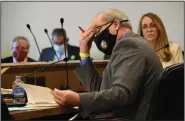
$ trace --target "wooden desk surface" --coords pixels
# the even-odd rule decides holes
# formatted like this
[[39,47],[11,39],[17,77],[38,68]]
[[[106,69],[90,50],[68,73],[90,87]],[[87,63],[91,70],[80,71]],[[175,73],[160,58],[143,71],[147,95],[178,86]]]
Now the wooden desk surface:
[[32,110],[16,111],[10,111],[10,113],[15,120],[26,120],[30,119],[43,117],[48,116],[52,116],[62,114],[73,112],[77,112],[77,109],[73,108],[67,108],[67,109],[59,107],[60,106],[49,106],[51,107],[47,106],[49,107],[37,107]]
[[[1,63],[1,67],[3,68],[7,67],[14,68],[20,68],[35,67],[42,67],[52,63],[54,63],[54,61],[49,61],[51,62],[36,62],[20,63]],[[107,65],[108,61],[109,60],[93,60],[94,64],[97,65],[103,65],[101,66]],[[71,67],[69,66],[74,66],[78,65],[79,67],[80,61],[81,60],[74,60],[72,61],[68,61],[68,66]],[[59,66],[61,66],[59,67],[64,66],[65,66],[65,62],[61,62],[57,63],[54,64],[48,66],[50,67],[56,66],[54,67]]]
[[[51,89],[57,88],[59,89],[63,89],[60,87],[66,87],[67,81],[66,73],[66,69],[65,62],[59,62],[61,63],[54,64],[49,66],[38,72],[31,75],[27,78],[25,78],[25,82],[29,84],[39,85],[47,87]],[[1,68],[9,67],[9,68],[6,72],[1,75],[1,87],[4,88],[12,88],[12,84],[15,79],[15,76],[19,76],[23,77],[40,68],[52,63],[52,62],[31,62],[29,63],[7,63],[1,64]],[[86,89],[85,87],[77,77],[74,72],[74,68],[75,70],[80,64],[79,65],[80,61],[78,60],[76,61],[69,61],[68,64],[68,83],[70,87],[71,88],[80,91],[85,91]],[[108,61],[106,60],[93,60],[94,63],[100,75],[104,72],[103,71],[108,63]]]
[[[7,63],[1,64],[1,68],[10,67],[1,77],[1,87],[6,88],[11,88],[12,83],[15,79],[15,75],[16,77],[18,75],[23,77],[33,71],[47,65],[53,62],[36,62],[32,63],[25,63],[27,64],[21,63],[13,64]],[[64,61],[59,63],[55,64],[45,68],[45,69],[30,76],[32,76],[35,80],[33,81],[37,82],[36,77],[44,77],[45,81],[45,86],[51,89],[57,88],[60,89],[60,85],[66,86],[66,70]],[[75,109],[63,109],[59,107],[44,107],[33,110],[19,111],[13,111],[9,113],[13,116],[14,120],[23,120],[35,118],[40,118],[40,117],[57,115],[66,113],[75,112]],[[77,61],[70,61],[68,62],[69,80],[69,86],[73,89],[82,90],[86,90],[84,86],[80,83],[80,81],[73,72],[73,70],[79,66],[79,60]],[[108,62],[107,60],[93,60],[93,61],[96,66],[98,71],[102,74]]]

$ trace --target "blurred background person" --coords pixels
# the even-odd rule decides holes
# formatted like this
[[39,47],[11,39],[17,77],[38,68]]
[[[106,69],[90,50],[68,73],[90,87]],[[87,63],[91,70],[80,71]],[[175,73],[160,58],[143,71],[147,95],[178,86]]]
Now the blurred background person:
[[30,46],[29,42],[27,38],[23,36],[18,36],[14,38],[11,44],[11,46],[12,56],[4,58],[5,59],[1,59],[1,63],[14,63],[25,62],[23,63],[30,62],[36,62],[36,61],[32,59],[27,56],[29,51]]
[[[181,48],[179,45],[173,42],[169,42],[168,39],[166,31],[161,19],[156,14],[152,13],[147,13],[142,16],[139,23],[138,34],[145,38],[149,43],[156,51],[164,68],[171,65],[184,62],[182,49]],[[168,44],[170,45],[167,47],[164,46]],[[163,47],[166,47],[162,49],[159,49]],[[160,51],[157,51],[158,50]]]
[[[52,35],[51,39],[53,44],[53,48],[51,47],[43,49],[41,53],[42,59],[44,61],[57,61],[58,59],[61,60],[65,58],[64,41],[65,39],[66,41],[66,57],[69,57],[70,60],[78,60],[80,59],[79,54],[79,47],[73,46],[68,44],[69,39],[67,37],[66,31],[64,29],[56,28],[55,28],[52,33]],[[39,60],[41,61],[41,56]],[[57,58],[56,56],[57,54]]]

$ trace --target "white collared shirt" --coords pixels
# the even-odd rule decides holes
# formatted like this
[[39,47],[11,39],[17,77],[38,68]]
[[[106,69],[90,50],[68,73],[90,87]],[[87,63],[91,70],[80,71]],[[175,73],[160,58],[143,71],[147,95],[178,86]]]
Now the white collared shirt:
[[171,52],[172,56],[171,60],[168,62],[164,62],[160,57],[160,60],[163,66],[163,68],[165,68],[174,64],[183,63],[184,62],[184,58],[182,52],[182,50],[179,44],[172,42],[174,43],[170,42],[169,44],[169,48]]
[[25,61],[19,62],[17,61],[15,57],[13,57],[13,63],[24,63],[28,62],[27,56],[24,60]]
[[[59,58],[59,60],[63,60],[65,58],[65,51],[62,53],[62,55],[59,53],[55,51],[57,55],[57,57],[56,57],[56,55],[54,56],[54,60],[53,61],[58,61],[58,58]],[[66,50],[66,57],[68,57],[68,51]],[[58,58],[57,57],[58,57]]]

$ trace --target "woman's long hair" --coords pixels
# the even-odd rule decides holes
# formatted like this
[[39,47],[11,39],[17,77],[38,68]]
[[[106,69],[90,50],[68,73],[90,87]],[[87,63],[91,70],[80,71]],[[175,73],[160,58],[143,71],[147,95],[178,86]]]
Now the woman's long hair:
[[[145,16],[146,16],[152,19],[156,26],[158,31],[158,39],[156,44],[157,46],[156,45],[156,50],[157,50],[163,47],[167,44],[169,44],[168,39],[165,28],[160,18],[156,14],[152,13],[146,13],[148,14],[144,14],[141,18],[139,23],[138,34],[143,37],[142,26],[142,21]],[[161,59],[162,60],[166,62],[170,61],[172,57],[171,51],[170,51],[169,47],[165,47],[167,48],[164,48],[160,50],[157,52]]]

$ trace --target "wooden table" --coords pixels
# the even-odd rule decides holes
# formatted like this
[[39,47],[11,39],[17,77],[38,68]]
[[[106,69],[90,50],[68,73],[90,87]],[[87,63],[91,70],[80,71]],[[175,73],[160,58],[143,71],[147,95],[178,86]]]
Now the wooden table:
[[[33,74],[26,78],[25,77],[25,82],[29,84],[37,85],[41,86],[45,85],[44,86],[49,88],[52,89],[56,88],[61,89],[62,85],[64,87],[66,87],[67,82],[66,73],[66,69],[65,62],[62,62],[55,64],[45,68],[43,70]],[[10,89],[12,88],[12,84],[15,79],[15,76],[19,76],[23,77],[28,74],[40,68],[49,64],[51,64],[51,62],[32,62],[28,63],[7,63],[1,64],[1,68],[9,67],[9,69],[2,75],[1,76],[1,87],[3,88]],[[80,91],[85,91],[86,89],[84,86],[77,77],[73,71],[79,66],[79,62],[81,61],[77,60],[79,61],[69,61],[68,64],[68,83],[70,88]],[[102,74],[108,62],[107,60],[93,60],[93,61],[96,66],[96,67],[100,74]],[[41,85],[38,84],[42,83],[41,84]]]
[[49,107],[37,107],[32,110],[16,111],[10,111],[10,113],[15,120],[26,120],[30,119],[39,118],[47,116],[51,116],[63,114],[74,112],[78,112],[77,111],[78,108],[62,108],[58,106],[49,106],[51,107],[47,106]]
[[[30,82],[32,78],[35,85],[37,85],[37,83],[41,81],[45,82],[45,87],[52,89],[56,88],[60,89],[60,88],[62,84],[65,88],[66,86],[66,73],[65,62],[62,62],[55,64],[48,67],[34,74],[29,76],[31,78],[26,80],[26,82]],[[2,75],[1,76],[1,87],[4,88],[8,89],[12,88],[12,83],[15,79],[15,76],[19,76],[23,77],[28,74],[38,69],[51,63],[52,62],[35,62],[31,63],[17,63],[15,64],[11,63],[7,63],[1,64],[1,68],[9,67],[9,69]],[[72,109],[62,109],[59,107],[41,107],[34,110],[18,111],[9,112],[13,117],[16,120],[24,120],[48,116],[52,116],[62,114],[73,112],[76,110]],[[80,91],[85,91],[86,89],[82,84],[78,78],[76,76],[73,71],[75,69],[79,66],[79,60],[77,61],[69,61],[68,63],[69,83],[70,88]],[[102,74],[108,62],[107,60],[93,60],[93,61],[96,66],[96,67],[100,74]]]

